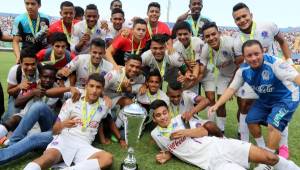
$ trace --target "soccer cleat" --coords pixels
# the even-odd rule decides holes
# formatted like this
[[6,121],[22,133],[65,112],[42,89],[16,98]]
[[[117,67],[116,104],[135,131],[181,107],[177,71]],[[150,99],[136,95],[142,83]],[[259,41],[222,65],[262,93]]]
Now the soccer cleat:
[[272,166],[264,164],[259,164],[258,166],[253,169],[256,170],[274,170],[274,168]]
[[289,150],[287,146],[285,145],[281,145],[279,148],[279,154],[278,155],[287,159],[288,159],[289,155]]

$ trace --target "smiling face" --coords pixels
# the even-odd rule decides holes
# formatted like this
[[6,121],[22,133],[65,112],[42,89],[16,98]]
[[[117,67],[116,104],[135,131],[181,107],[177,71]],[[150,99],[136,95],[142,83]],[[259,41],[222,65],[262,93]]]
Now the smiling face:
[[153,41],[151,41],[151,45],[150,48],[152,53],[154,57],[157,61],[162,61],[164,58],[166,49],[166,45],[165,44],[161,44],[157,42]]
[[56,75],[55,71],[46,69],[42,70],[42,71],[40,75],[41,85],[41,86],[46,89],[48,89],[52,88],[56,79]]
[[157,93],[160,87],[161,79],[160,77],[156,76],[150,76],[146,83],[150,93],[153,94]]
[[67,24],[72,24],[72,22],[75,16],[75,12],[74,7],[70,6],[71,7],[67,6],[63,6],[61,12],[60,10],[60,14],[64,23]]
[[154,23],[158,22],[160,15],[160,9],[157,7],[151,6],[153,7],[150,7],[147,13],[148,18],[150,22],[150,23]]
[[244,47],[243,53],[244,57],[244,58],[248,64],[249,64],[251,68],[256,69],[260,67],[262,65],[263,61],[263,50],[258,44],[254,44],[254,45]]
[[156,108],[153,113],[153,121],[158,124],[158,126],[162,127],[163,128],[167,128],[171,121],[171,115],[170,115],[167,107],[163,106]]
[[186,47],[189,46],[192,34],[192,33],[188,31],[190,30],[185,29],[180,29],[176,31],[176,36],[179,41]]
[[208,44],[210,47],[217,50],[219,48],[220,44],[220,37],[221,35],[219,31],[214,27],[211,27],[203,31],[204,39]]
[[111,16],[111,21],[113,24],[113,26],[115,30],[119,30],[121,29],[123,24],[125,21],[123,14],[119,13],[116,13]]
[[191,11],[192,14],[198,15],[200,14],[203,7],[203,3],[202,0],[190,0],[190,4],[189,7]]
[[245,31],[243,30],[247,30],[251,27],[252,23],[252,15],[248,9],[246,8],[242,8],[234,12],[233,13],[233,17],[236,24],[239,28],[240,30]]
[[89,28],[92,28],[96,25],[99,18],[99,15],[97,10],[91,9],[87,9],[85,13],[85,17],[87,24]]
[[174,90],[170,88],[169,87],[167,91],[167,95],[169,98],[171,103],[175,105],[179,105],[181,100],[183,90],[182,92],[181,88],[180,90]]
[[105,48],[93,45],[91,45],[90,50],[91,59],[91,63],[94,65],[99,65],[102,59],[105,54],[106,50],[105,52]]
[[129,78],[133,78],[139,75],[140,74],[141,66],[142,63],[138,60],[130,59],[128,61],[127,60],[125,64],[125,68],[126,76]]

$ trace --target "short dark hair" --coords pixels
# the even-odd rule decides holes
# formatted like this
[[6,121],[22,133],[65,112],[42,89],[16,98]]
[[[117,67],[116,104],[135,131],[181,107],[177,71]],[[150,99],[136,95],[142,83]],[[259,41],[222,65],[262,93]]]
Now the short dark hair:
[[134,54],[128,54],[126,57],[126,62],[130,60],[136,60],[141,62],[142,64],[142,59],[140,55]]
[[106,48],[106,45],[105,41],[100,38],[96,38],[92,39],[92,40],[90,44],[90,47],[93,45],[97,47]]
[[[160,107],[166,107],[168,110],[168,106],[165,101],[158,99],[154,101],[150,104],[150,109],[154,111],[156,109]],[[154,117],[154,114],[153,115]]]
[[247,40],[247,41],[243,43],[242,48],[242,52],[244,55],[244,51],[246,47],[250,47],[254,45],[259,45],[260,48],[263,52],[263,48],[261,43],[257,40]]
[[73,3],[69,1],[65,1],[61,3],[60,8],[62,11],[63,7],[74,7]]
[[94,73],[90,75],[89,76],[87,80],[87,84],[90,80],[92,80],[99,82],[104,88],[105,85],[105,81],[104,76],[98,73]]
[[138,18],[136,19],[135,19],[133,24],[133,28],[138,24],[147,25],[147,23],[144,19]]
[[165,44],[170,38],[170,36],[166,34],[156,34],[152,36],[151,42],[156,42],[160,44]]
[[152,6],[153,7],[159,8],[159,11],[161,9],[160,6],[161,5],[157,2],[153,2],[149,3],[148,7],[147,12],[149,12],[149,10]]
[[241,9],[246,8],[248,11],[249,9],[249,8],[245,3],[239,2],[241,3],[236,3],[238,4],[234,5],[233,10],[233,12],[235,12]]
[[84,14],[84,9],[83,8],[79,6],[75,6],[75,18],[80,17],[82,17]]
[[124,18],[125,16],[125,14],[123,10],[119,8],[116,8],[112,10],[111,15],[111,16],[115,14],[119,13],[123,15]]
[[[190,6],[192,0],[190,0],[189,3]],[[203,0],[201,0],[200,1],[203,5]]]
[[55,32],[51,34],[49,38],[49,42],[53,45],[55,45],[53,44],[59,41],[62,41],[66,43],[68,45],[69,43],[65,34],[61,32]]
[[169,82],[168,85],[168,89],[177,90],[182,90],[182,83],[181,83],[176,80]]
[[216,28],[217,32],[218,31],[218,27],[215,22],[208,22],[204,24],[202,28],[202,30],[203,32],[208,29],[213,27]]
[[162,82],[162,78],[159,70],[157,69],[152,69],[154,70],[150,70],[150,71],[146,78],[147,82],[150,78],[151,77],[159,77],[160,82]]
[[53,71],[56,76],[57,70],[54,66],[55,65],[47,64],[45,65],[43,65],[40,67],[41,73],[45,70],[49,70]]
[[181,22],[177,22],[174,26],[172,32],[173,35],[176,35],[177,31],[182,29],[186,30],[191,33],[192,32],[190,24],[185,21],[179,21]]
[[22,63],[24,58],[32,58],[36,59],[36,57],[37,49],[33,46],[29,46],[25,48],[23,48],[20,52],[20,62]]
[[[41,0],[35,0],[38,4],[39,5],[41,6]],[[25,3],[25,0],[24,1]]]
[[122,4],[121,0],[112,0],[110,4],[110,8],[112,8],[114,3],[116,2],[120,2]]
[[94,10],[98,11],[98,9],[96,5],[94,4],[90,4],[86,6],[86,10]]

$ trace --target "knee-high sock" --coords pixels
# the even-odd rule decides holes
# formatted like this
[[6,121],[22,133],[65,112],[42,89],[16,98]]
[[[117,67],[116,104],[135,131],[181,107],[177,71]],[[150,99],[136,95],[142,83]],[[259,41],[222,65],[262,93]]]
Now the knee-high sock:
[[[215,123],[216,112],[212,112],[208,117],[209,122],[210,121],[214,121]],[[207,109],[211,108],[209,107],[211,106],[207,107]]]
[[288,125],[282,133],[281,132],[281,136],[280,145],[278,146],[280,146],[284,145],[288,147]]
[[63,170],[100,170],[100,166],[97,159],[88,159],[90,160],[86,160],[76,164],[76,165],[69,167],[68,167]]
[[8,131],[6,128],[6,127],[1,124],[0,125],[0,138],[1,138],[7,135]]
[[246,122],[246,116],[248,116],[244,114],[240,114],[239,122],[239,126],[240,130],[241,140],[244,141],[249,142],[249,131],[248,126]]
[[26,167],[22,170],[41,170],[41,168],[38,164],[34,162],[30,162],[30,163],[26,165]]
[[279,157],[278,155],[279,159],[278,163],[274,165],[274,168],[278,170],[300,170],[300,168],[292,161],[286,159],[280,156]]
[[222,131],[226,130],[225,129],[226,117],[217,117],[216,119],[216,123],[217,125],[221,130]]
[[262,148],[266,148],[265,142],[263,136],[262,136],[258,138],[255,138],[255,139],[257,146],[261,147]]

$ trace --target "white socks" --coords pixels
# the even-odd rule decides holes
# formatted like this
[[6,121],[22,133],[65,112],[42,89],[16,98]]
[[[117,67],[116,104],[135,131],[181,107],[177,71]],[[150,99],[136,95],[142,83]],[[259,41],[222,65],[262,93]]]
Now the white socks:
[[73,166],[62,169],[64,170],[100,170],[100,166],[97,159],[89,159],[91,160],[86,160],[79,163]]
[[280,146],[284,145],[288,147],[288,125],[283,132],[281,134],[281,138],[279,146]]
[[41,168],[38,164],[34,162],[30,162],[30,163],[26,165],[26,167],[22,170],[41,170]]
[[7,135],[8,131],[6,128],[6,127],[1,124],[0,125],[0,138],[1,138]]
[[225,129],[226,117],[217,117],[216,119],[216,123],[219,128],[220,128],[223,133]]
[[247,125],[246,120],[247,115],[243,114],[240,114],[239,122],[239,126],[241,139],[242,141],[249,142],[249,130]]
[[262,148],[266,148],[265,142],[263,136],[262,136],[258,138],[255,138],[255,139],[257,146],[261,147]]
[[274,168],[277,170],[300,170],[300,168],[292,161],[286,159],[280,156],[279,157],[278,155],[279,159],[278,163],[274,165]]
[[[208,117],[207,119],[210,121],[211,121],[215,122],[216,114],[216,112],[212,112]],[[210,107],[209,105],[207,108],[207,111]]]

